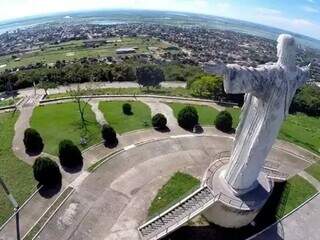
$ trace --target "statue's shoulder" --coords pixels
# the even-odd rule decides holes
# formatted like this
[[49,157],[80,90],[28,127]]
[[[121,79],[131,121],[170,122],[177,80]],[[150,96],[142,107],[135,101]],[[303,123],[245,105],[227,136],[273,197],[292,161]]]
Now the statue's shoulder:
[[281,67],[277,64],[272,62],[268,62],[268,63],[262,65],[258,65],[256,69],[260,71],[277,71],[281,70]]

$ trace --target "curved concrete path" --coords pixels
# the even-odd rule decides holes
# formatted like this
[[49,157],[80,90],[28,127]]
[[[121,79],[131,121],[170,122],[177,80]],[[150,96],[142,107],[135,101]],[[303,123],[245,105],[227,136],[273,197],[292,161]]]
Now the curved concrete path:
[[97,122],[101,125],[103,125],[107,123],[106,118],[105,120],[104,114],[100,111],[99,106],[99,104],[100,100],[98,99],[92,99],[87,102],[91,105],[91,109],[94,113],[96,117]]
[[24,135],[24,131],[28,128],[30,127],[30,119],[31,119],[34,108],[38,105],[40,100],[42,97],[42,95],[35,95],[37,96],[26,97],[21,103],[18,107],[18,109],[20,113],[18,118],[15,124],[15,132],[12,144],[12,148],[13,152],[19,159],[24,161],[28,163],[28,164],[32,164],[35,158],[28,155],[25,151],[25,147],[23,141]]
[[[164,139],[142,145],[135,145],[106,162],[93,173],[87,176],[79,186],[77,190],[58,212],[40,235],[40,239],[50,239],[54,237],[61,239],[126,239],[134,240],[138,239],[137,226],[145,220],[149,204],[156,194],[158,189],[165,183],[174,172],[180,170],[191,174],[201,179],[214,154],[230,149],[233,139],[227,135],[210,133],[211,129],[207,129],[206,135],[191,135],[169,136]],[[273,149],[269,158],[278,160],[289,175],[294,175],[310,165],[309,161],[304,161],[279,149]]]
[[182,129],[178,127],[177,120],[174,115],[172,108],[166,104],[160,101],[158,100],[160,99],[145,98],[147,99],[141,99],[142,102],[148,105],[151,110],[152,116],[153,116],[158,113],[162,113],[167,119],[167,126],[170,128],[168,129],[177,130]]
[[[52,220],[55,226],[47,226],[39,239],[56,239],[55,232],[64,240],[68,236],[73,239],[103,239],[108,236],[108,239],[134,239],[128,237],[128,232],[132,237],[136,231],[136,226],[144,220],[148,205],[160,187],[170,176],[175,170],[183,170],[201,178],[204,171],[209,164],[210,158],[214,153],[231,148],[232,137],[213,128],[205,128],[204,134],[208,134],[212,137],[200,135],[196,138],[178,126],[171,110],[165,103],[175,101],[171,99],[133,98],[116,98],[117,99],[141,100],[150,106],[152,113],[160,112],[167,116],[169,126],[171,131],[164,134],[151,129],[131,132],[119,136],[119,145],[114,149],[106,148],[102,143],[91,147],[83,152],[84,160],[84,169],[116,150],[124,147],[128,150],[101,166],[95,173],[89,175],[85,170],[76,174],[63,173],[65,187],[70,184],[78,189]],[[277,142],[269,157],[274,160],[281,160],[281,170],[291,175],[295,174],[311,164],[317,156],[292,144],[280,141]],[[13,150],[19,158],[31,164],[34,160],[25,154],[22,140],[24,131],[28,127],[33,109],[39,102],[27,100],[21,107],[21,113],[15,126],[15,136],[13,142]],[[98,101],[103,100],[113,100],[114,98],[99,98],[92,101],[91,106],[95,113],[100,124],[104,122],[98,107]],[[29,209],[23,217],[27,222],[25,228],[35,221],[35,217],[28,219],[33,208]],[[151,140],[162,140],[144,145],[138,147],[134,144]],[[202,138],[215,139],[208,142],[197,141]],[[214,103],[205,102],[204,104],[218,108]],[[49,206],[50,201],[46,201],[42,207]],[[178,134],[183,134],[182,138],[174,138]],[[192,101],[180,101],[176,102],[196,103]],[[78,220],[74,220],[75,215]],[[43,203],[43,199],[39,202]]]

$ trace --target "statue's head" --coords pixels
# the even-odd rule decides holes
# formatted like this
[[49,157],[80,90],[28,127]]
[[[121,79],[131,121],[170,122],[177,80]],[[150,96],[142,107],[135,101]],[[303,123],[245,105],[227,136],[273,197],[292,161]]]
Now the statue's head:
[[280,34],[277,40],[278,44],[277,45],[277,51],[278,63],[285,66],[295,66],[296,62],[296,44],[295,40],[291,35],[287,34]]

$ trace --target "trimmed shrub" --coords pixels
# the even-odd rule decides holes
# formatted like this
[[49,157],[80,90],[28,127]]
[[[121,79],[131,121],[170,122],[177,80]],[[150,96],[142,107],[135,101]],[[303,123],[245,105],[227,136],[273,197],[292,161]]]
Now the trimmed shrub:
[[178,124],[183,128],[190,130],[192,130],[196,124],[198,124],[199,117],[198,116],[197,109],[192,106],[187,106],[180,110],[180,111],[178,114]]
[[24,133],[24,137],[23,141],[25,146],[26,152],[31,153],[40,153],[43,149],[44,146],[43,141],[40,135],[35,129],[29,128],[27,129],[26,129]]
[[167,121],[166,117],[162,114],[160,113],[158,113],[152,117],[152,124],[154,128],[159,129],[165,129],[166,127]]
[[33,170],[34,178],[41,184],[45,186],[53,186],[57,184],[61,183],[61,176],[62,178],[58,164],[49,158],[47,157],[38,157],[35,161],[33,165]]
[[83,159],[80,149],[70,140],[62,140],[59,145],[59,157],[61,165],[65,167],[72,168],[82,165]]
[[232,124],[233,120],[231,114],[229,112],[225,111],[221,111],[216,117],[215,121],[214,123],[217,129],[222,131],[225,132],[230,132],[232,129]]
[[102,135],[103,140],[104,138],[105,143],[110,144],[116,144],[118,140],[117,139],[116,131],[110,126],[108,124],[104,124],[102,127],[101,133]]
[[132,108],[130,104],[128,103],[124,103],[122,106],[123,113],[127,115],[131,115],[132,113]]

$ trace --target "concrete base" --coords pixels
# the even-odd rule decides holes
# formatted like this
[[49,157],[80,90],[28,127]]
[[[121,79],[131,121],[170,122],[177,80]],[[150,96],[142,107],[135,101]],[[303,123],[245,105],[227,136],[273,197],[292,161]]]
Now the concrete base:
[[229,186],[225,180],[226,165],[224,165],[217,169],[215,173],[207,182],[208,185],[217,196],[217,201],[203,213],[204,217],[210,222],[223,227],[232,228],[239,228],[248,224],[251,223],[264,205],[271,194],[273,187],[273,183],[262,171],[260,174],[255,185],[257,186],[250,191],[240,195]]

